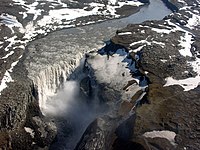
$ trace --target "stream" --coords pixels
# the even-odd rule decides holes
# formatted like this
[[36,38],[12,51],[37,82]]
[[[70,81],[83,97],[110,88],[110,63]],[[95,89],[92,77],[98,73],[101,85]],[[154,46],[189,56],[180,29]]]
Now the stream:
[[[81,71],[82,62],[80,60],[84,54],[92,50],[97,50],[104,46],[104,42],[109,40],[113,36],[117,30],[122,28],[131,23],[134,24],[143,22],[147,20],[160,20],[171,13],[171,12],[164,4],[161,0],[150,0],[150,5],[142,7],[139,12],[128,17],[119,19],[106,21],[101,23],[80,27],[61,30],[51,33],[47,36],[41,39],[31,42],[29,46],[29,52],[25,61],[27,68],[29,71],[29,76],[38,87],[40,106],[43,113],[54,120],[58,128],[58,135],[56,140],[52,145],[50,149],[63,150],[70,150],[74,149],[81,136],[87,127],[97,116],[101,115],[107,111],[105,107],[96,103],[88,105],[83,97],[80,96],[80,79],[82,79],[84,75]],[[62,89],[57,91],[57,87],[63,81],[65,81]],[[95,102],[99,102],[98,97],[94,96]]]

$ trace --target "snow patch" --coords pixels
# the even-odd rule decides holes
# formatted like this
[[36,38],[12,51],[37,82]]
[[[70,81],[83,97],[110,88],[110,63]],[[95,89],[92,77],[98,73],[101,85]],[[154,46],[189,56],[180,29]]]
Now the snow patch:
[[188,64],[190,64],[193,68],[193,69],[197,74],[197,76],[188,78],[186,79],[178,80],[174,79],[171,77],[166,78],[165,81],[166,79],[166,84],[163,86],[178,85],[179,85],[184,88],[184,91],[188,91],[193,89],[200,85],[200,59],[198,58],[196,58],[196,61],[188,62]]
[[7,55],[1,58],[0,59],[6,59],[7,58],[13,54],[14,54],[14,51],[10,51]]
[[[187,25],[185,26],[191,29],[195,29],[193,28],[197,26],[200,25],[200,16],[195,14],[192,14],[192,18],[189,19]],[[198,11],[198,13],[199,13],[199,12]]]
[[155,28],[151,28],[151,30],[156,32],[159,33],[163,33],[168,34],[172,31],[171,30],[167,29],[161,29]]
[[120,32],[122,33],[118,33],[118,35],[132,35],[132,32]]
[[152,43],[156,44],[162,47],[163,49],[165,47],[165,43],[161,42],[153,41]]
[[188,33],[190,32],[185,32],[185,36],[182,36],[180,42],[179,40],[180,44],[178,44],[184,48],[180,50],[179,49],[180,54],[186,57],[187,56],[192,57],[192,54],[190,50],[191,48],[191,44],[193,43],[193,39],[191,34]]
[[35,135],[34,130],[28,127],[24,127],[25,131],[30,134],[33,139]]
[[140,46],[137,48],[133,50],[128,51],[130,52],[134,52],[135,53],[141,51],[142,49],[145,45],[141,45],[143,46]]
[[143,136],[149,138],[154,138],[159,137],[160,138],[164,138],[170,141],[172,143],[170,144],[176,145],[175,140],[176,133],[171,131],[166,130],[160,131],[154,131],[156,130],[153,131],[144,133]]
[[183,0],[178,0],[178,2],[186,5],[188,4]]
[[151,45],[151,43],[146,40],[142,40],[140,41],[134,42],[129,45],[132,46],[133,46],[137,44],[144,44]]
[[11,82],[15,82],[14,81],[11,76],[10,74],[13,70],[14,66],[16,66],[19,60],[22,56],[20,56],[19,59],[11,64],[11,68],[7,70],[6,71],[4,75],[2,81],[1,79],[0,90],[0,94],[1,96],[1,92],[7,87],[7,83]]
[[165,63],[169,60],[162,59],[160,59],[161,62]]

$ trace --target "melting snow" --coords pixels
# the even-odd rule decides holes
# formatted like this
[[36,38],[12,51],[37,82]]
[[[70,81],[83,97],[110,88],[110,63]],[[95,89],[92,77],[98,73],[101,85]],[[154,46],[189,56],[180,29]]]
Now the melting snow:
[[154,131],[156,130],[153,131],[144,133],[143,136],[149,138],[154,138],[159,137],[160,138],[164,138],[168,140],[174,145],[177,145],[175,143],[175,139],[176,133],[171,131],[166,130],[160,131]]

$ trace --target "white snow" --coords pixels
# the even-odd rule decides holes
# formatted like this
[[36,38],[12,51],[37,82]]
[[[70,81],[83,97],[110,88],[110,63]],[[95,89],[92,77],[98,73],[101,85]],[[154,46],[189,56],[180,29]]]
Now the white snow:
[[166,80],[166,84],[163,86],[178,85],[179,85],[183,87],[184,89],[184,91],[188,91],[193,89],[197,87],[199,84],[200,86],[200,59],[198,58],[196,58],[196,61],[188,62],[188,64],[190,64],[193,68],[193,69],[197,74],[197,76],[184,79],[180,80],[173,79],[172,77],[169,77],[164,80]]
[[[192,29],[197,26],[200,25],[200,16],[195,14],[192,14],[192,18],[189,19],[188,22],[186,26],[191,29]],[[198,11],[198,13],[199,13],[199,12]]]
[[161,62],[166,63],[167,61],[168,60],[162,59],[160,59]]
[[12,79],[9,72],[7,70],[4,75],[2,80],[1,81],[0,90],[0,94],[1,96],[1,91],[7,87],[7,84],[5,83],[12,82],[14,81]]
[[134,42],[129,45],[132,46],[138,44],[144,44],[151,45],[151,43],[146,40],[142,40],[140,41]]
[[170,141],[172,143],[170,144],[176,145],[175,140],[176,133],[171,131],[166,130],[160,131],[154,131],[156,130],[153,131],[144,133],[143,136],[149,138],[154,138],[159,137],[160,138],[164,138]]
[[172,31],[171,30],[167,29],[161,29],[155,28],[151,28],[151,30],[156,32],[159,33],[163,33],[168,34]]
[[179,0],[177,1],[186,5],[187,3],[183,0]]
[[30,134],[33,139],[35,135],[34,130],[28,127],[24,127],[25,131]]
[[9,42],[9,45],[3,50],[8,51],[9,51],[9,48],[16,43],[15,40],[17,38],[16,34],[15,36],[13,36],[7,39],[6,41]]
[[179,40],[180,44],[179,45],[183,47],[180,51],[179,49],[180,54],[186,57],[187,56],[192,57],[192,54],[190,50],[191,48],[191,44],[193,43],[192,39],[192,35],[190,34],[188,33],[190,32],[185,32],[185,36],[182,36],[180,42]]
[[10,75],[10,74],[13,70],[14,66],[18,63],[19,60],[22,56],[20,56],[18,60],[14,62],[11,64],[11,68],[7,70],[6,71],[4,75],[2,81],[1,79],[0,90],[0,94],[1,96],[1,92],[7,87],[7,85],[6,83],[13,82],[14,81]]
[[137,48],[133,50],[128,51],[130,52],[136,52],[134,53],[141,51],[142,49],[145,45],[141,45],[143,46],[140,46]]
[[165,43],[161,42],[153,41],[152,43],[159,45],[163,48],[165,47]]
[[6,59],[7,58],[13,54],[14,54],[14,51],[10,51],[7,55],[1,58],[0,59]]
[[118,33],[118,35],[131,35],[133,33],[131,32],[120,32],[122,33]]

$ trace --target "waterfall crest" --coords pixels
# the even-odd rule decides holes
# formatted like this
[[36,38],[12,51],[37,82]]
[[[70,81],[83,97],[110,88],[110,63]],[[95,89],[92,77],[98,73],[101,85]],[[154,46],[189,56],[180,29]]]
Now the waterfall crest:
[[63,87],[63,83],[67,80],[69,76],[75,69],[78,66],[83,55],[81,53],[77,54],[76,58],[69,61],[69,60],[57,62],[55,64],[45,67],[45,69],[40,69],[36,76],[34,72],[32,77],[30,73],[29,76],[33,81],[36,88],[37,86],[38,93],[39,105],[42,112],[44,115],[44,111],[46,108],[46,101],[49,99],[47,98],[53,96],[56,94],[57,90]]

